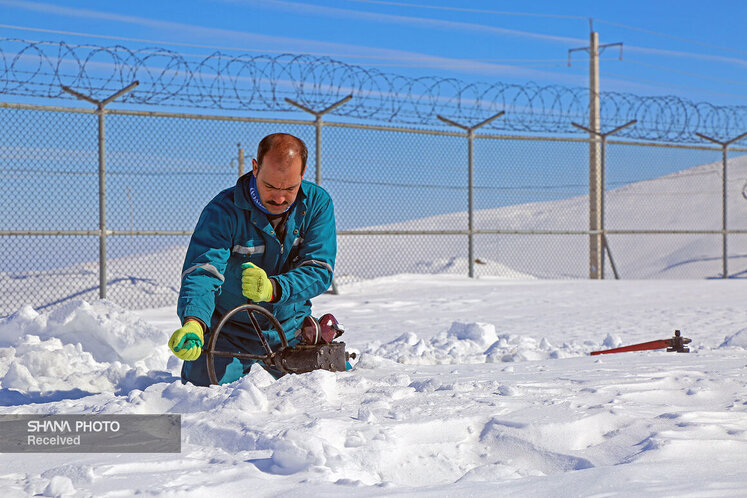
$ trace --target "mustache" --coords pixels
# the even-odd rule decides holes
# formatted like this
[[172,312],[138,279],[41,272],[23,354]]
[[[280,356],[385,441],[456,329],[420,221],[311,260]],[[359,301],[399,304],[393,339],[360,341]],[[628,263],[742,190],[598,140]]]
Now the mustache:
[[289,202],[287,201],[282,203],[278,203],[271,201],[267,201],[267,204],[279,207],[284,206],[289,204]]

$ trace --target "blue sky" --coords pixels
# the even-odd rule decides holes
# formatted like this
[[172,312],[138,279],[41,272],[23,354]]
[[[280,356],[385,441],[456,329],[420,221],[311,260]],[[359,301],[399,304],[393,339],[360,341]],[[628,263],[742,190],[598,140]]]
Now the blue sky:
[[676,95],[697,102],[708,102],[718,105],[747,105],[747,37],[743,20],[747,17],[747,2],[729,1],[658,0],[609,2],[576,0],[523,2],[434,0],[423,1],[335,0],[308,1],[236,0],[197,1],[183,0],[108,2],[80,0],[59,2],[0,0],[0,36],[76,44],[123,45],[131,49],[158,46],[198,58],[218,50],[230,54],[317,54],[385,72],[413,76],[438,76],[470,81],[518,83],[533,81],[542,85],[587,86],[587,56],[582,52],[573,52],[571,68],[567,66],[568,50],[587,46],[591,17],[593,29],[599,33],[601,44],[623,42],[623,61],[616,46],[602,54],[601,89],[643,95]]
[[[411,77],[433,76],[471,82],[553,85],[587,87],[588,59],[584,52],[573,52],[571,67],[567,65],[569,50],[588,46],[590,26],[599,33],[601,44],[623,42],[623,60],[617,47],[604,50],[601,63],[601,90],[654,96],[673,95],[693,101],[728,106],[747,106],[747,1],[633,0],[616,2],[575,0],[520,2],[435,0],[417,1],[343,0],[295,1],[250,0],[182,1],[162,0],[115,2],[72,0],[64,2],[0,0],[0,38],[63,42],[73,45],[124,46],[133,50],[159,46],[198,61],[217,51],[233,57],[290,54],[325,56],[369,69]],[[213,124],[203,132],[211,147],[184,137],[180,123],[108,118],[108,228],[141,229],[192,229],[200,209],[210,197],[233,182],[235,143],[243,142],[250,156],[257,138],[272,130],[262,125]],[[420,149],[402,138],[325,128],[324,185],[334,194],[339,226],[345,229],[466,210],[466,141],[462,138],[422,138]],[[12,214],[3,218],[15,228],[96,228],[95,123],[89,115],[46,118],[39,124],[17,127],[16,133],[39,132],[14,139],[12,133],[6,133],[7,146],[36,148],[34,159],[25,161],[19,154],[10,168],[49,168],[89,172],[63,184],[51,177],[58,189],[32,184],[29,175],[18,174],[0,208]],[[547,201],[583,194],[587,189],[587,153],[585,144],[550,143],[530,146],[506,141],[502,144],[479,142],[476,147],[476,209],[487,209],[524,202]],[[717,151],[689,152],[642,148],[609,151],[607,179],[611,188],[720,159]],[[155,167],[163,174],[199,169],[203,174],[164,183],[135,172]],[[174,215],[172,192],[189,189],[198,193]],[[119,255],[136,250],[136,243],[120,238],[110,244],[110,254]],[[95,259],[96,238],[87,238],[87,253],[76,256],[82,260]],[[291,128],[312,145],[313,127]],[[400,186],[379,186],[371,196],[372,176]],[[11,268],[37,265],[34,260],[6,262]],[[136,141],[135,129],[150,137],[147,145]],[[178,149],[182,155],[165,162],[162,158]],[[47,205],[67,206],[66,210],[37,209]],[[382,202],[403,207],[381,211]],[[89,107],[83,103],[67,100],[63,105]],[[289,117],[310,120],[309,114],[299,113]],[[15,95],[1,98],[12,102],[25,99]],[[58,103],[35,97],[33,103]],[[59,136],[47,130],[65,133],[61,146]],[[37,115],[23,115],[36,124]],[[6,253],[24,256],[21,249]],[[424,188],[421,182],[438,186]]]

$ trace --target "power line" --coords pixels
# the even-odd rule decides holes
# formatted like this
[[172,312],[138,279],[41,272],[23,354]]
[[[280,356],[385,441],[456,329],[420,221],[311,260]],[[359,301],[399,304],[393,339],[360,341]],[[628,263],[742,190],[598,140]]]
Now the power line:
[[[460,62],[473,62],[498,63],[510,66],[517,64],[527,64],[542,65],[540,67],[565,67],[567,63],[567,58],[561,59],[510,59],[488,58],[460,59],[448,59],[449,61]],[[428,65],[429,61],[424,61],[421,57],[418,61],[422,62],[421,64],[393,63],[381,62],[383,63],[373,62],[368,62],[370,65],[378,67],[420,67]],[[616,58],[600,58],[599,61],[617,61],[620,59]],[[588,62],[589,58],[579,58],[573,60],[576,62]],[[355,60],[355,55],[351,57]]]
[[689,43],[731,52],[742,54],[747,54],[747,51],[722,46],[700,41],[678,36],[641,28],[595,18],[594,21],[626,29],[646,33]]
[[737,85],[747,86],[747,82],[714,77],[692,72],[684,71],[679,70],[659,65],[651,64],[628,60],[624,60],[628,63],[652,68],[660,70],[706,79],[714,81]]
[[736,53],[747,54],[747,51],[722,46],[697,40],[624,24],[593,17],[588,17],[568,15],[528,13],[465,8],[417,4],[378,0],[346,0],[349,2],[409,7],[438,10],[500,15],[513,16],[538,17],[580,20],[585,20],[602,23],[626,29],[645,33],[703,46]]
[[592,17],[587,17],[566,15],[546,14],[500,11],[429,5],[407,3],[379,0],[346,0],[349,2],[385,5],[449,11],[513,16],[536,17],[580,20],[587,20],[591,23],[595,21],[622,28],[654,35],[715,49],[741,54],[747,54],[747,51],[731,48],[687,38],[656,31],[614,22]]
[[[176,42],[170,42],[130,37],[126,37],[113,35],[102,35],[90,33],[71,31],[31,27],[14,25],[0,24],[0,28],[14,29],[28,31],[75,36],[136,42],[143,43],[151,43],[178,46],[224,50],[247,51],[253,51],[250,49],[238,48],[186,43]],[[38,41],[37,43],[57,44],[57,42],[50,42]],[[268,52],[273,52],[270,50],[264,50]]]
[[473,13],[488,14],[531,17],[554,18],[581,20],[588,20],[588,17],[565,15],[527,13],[489,10],[454,7],[419,4],[378,0],[347,0],[348,2],[386,5],[404,7],[411,7],[436,10],[453,11]]
[[[290,54],[287,50],[260,49],[256,48],[222,46],[176,42],[110,35],[103,35],[90,33],[31,27],[14,25],[0,24],[0,28],[4,28],[46,33],[114,40],[194,48],[203,48],[213,50],[222,50],[236,52],[247,52],[281,54]],[[373,55],[306,51],[304,54],[316,56],[348,58],[350,57],[366,59],[384,59],[389,60],[393,59],[392,54]],[[212,54],[196,54],[173,52],[169,52],[170,55],[189,57],[205,57]],[[40,44],[59,45],[59,42],[54,42],[42,40],[17,40],[25,42],[29,41]],[[102,47],[94,45],[80,44],[79,47],[98,49]],[[413,54],[411,60],[422,60],[423,54]],[[479,59],[452,59],[467,61],[479,61]],[[398,56],[398,59],[409,60],[409,57]],[[233,59],[241,60],[241,58],[232,56]]]
[[[242,47],[234,47],[176,42],[110,35],[103,35],[90,33],[31,27],[23,26],[0,24],[0,28],[16,29],[20,30],[65,35],[133,42],[196,48],[203,48],[213,50],[223,50],[237,52],[249,52],[264,53],[287,54],[288,51],[268,49],[258,49]],[[315,52],[305,52],[309,55],[333,57],[350,57],[391,59],[392,55],[368,55],[342,54]],[[201,57],[205,57],[209,54],[186,54],[175,52],[170,52],[171,55],[183,56],[188,57],[194,56]],[[59,43],[55,42],[36,40],[23,40],[41,44],[58,45]],[[81,44],[80,47],[95,48],[101,48],[98,46]],[[413,58],[418,57],[414,55]]]
[[[381,67],[427,68],[436,65],[480,62],[491,64],[500,64],[505,67],[524,68],[553,68],[562,69],[562,66],[544,63],[566,62],[566,59],[536,59],[458,58],[443,58],[434,55],[432,59],[424,58],[427,54],[415,54],[411,57],[393,56],[389,54],[382,55],[340,54],[321,52],[306,52],[305,55],[320,57],[337,57],[341,60],[354,61],[358,59],[366,59],[366,63],[371,66]],[[241,49],[233,47],[226,47],[161,41],[144,39],[91,34],[85,33],[6,25],[0,24],[0,27],[7,27],[17,29],[87,37],[133,41],[145,43],[162,43],[166,45],[182,46],[196,48],[207,48],[219,50],[230,50],[263,53],[273,53],[283,55],[294,55],[280,50]],[[157,55],[193,58],[205,58],[217,54],[206,54],[138,49],[138,53]],[[231,55],[232,60],[254,62],[258,60],[270,60],[269,56],[265,59],[261,55],[249,58]],[[11,41],[28,42],[43,45],[56,46],[60,43],[41,40],[19,40],[7,39]],[[391,63],[387,62],[377,63],[377,59],[390,60],[417,61],[420,63]],[[338,64],[338,60],[316,60],[313,64],[334,65]],[[101,49],[97,45],[82,44],[76,46],[82,48]],[[166,69],[156,66],[146,66],[161,70]],[[535,64],[533,65],[516,65],[516,63]],[[578,59],[579,63],[589,59]],[[458,67],[453,65],[452,70]],[[59,59],[65,61],[71,59]],[[16,70],[20,74],[24,72]],[[505,64],[509,62],[514,64]]]
[[[552,68],[557,67],[544,65],[546,63],[563,62],[559,59],[507,59],[485,58],[443,58],[436,56],[432,59],[424,59],[424,54],[414,54],[410,57],[401,55],[394,56],[390,54],[374,55],[307,51],[308,55],[327,57],[335,57],[346,60],[362,59],[368,62],[382,59],[388,61],[394,60],[408,61],[412,60],[420,62],[413,64],[393,64],[389,62],[380,64],[372,63],[378,67],[408,67],[412,68],[427,67],[437,63],[451,63],[468,62],[499,63],[513,67],[530,67],[509,64],[505,63],[524,64],[544,64],[533,66],[539,68]],[[174,46],[238,52],[247,52],[279,54],[285,54],[289,52],[282,50],[247,48],[176,42],[110,35],[41,28],[4,24],[0,24],[0,28],[14,29],[37,32],[123,41],[168,45]],[[169,52],[170,55],[185,57],[205,57],[210,54],[197,54],[178,52]],[[677,53],[671,55],[679,55],[698,58],[714,57],[702,54]],[[56,45],[56,42],[34,40],[34,43]],[[82,44],[81,47],[101,48],[97,46]],[[157,55],[163,52],[150,52],[144,49],[143,53],[151,53]],[[231,56],[237,60],[252,60],[238,57]],[[499,14],[503,13],[496,11],[484,11]],[[327,64],[332,62],[318,61],[318,63]],[[516,15],[525,15],[520,12]]]
[[703,88],[684,85],[680,85],[662,81],[643,78],[630,77],[617,73],[605,71],[605,76],[610,75],[620,79],[630,81],[642,83],[653,84],[660,88],[663,85],[667,87],[678,88],[689,90],[696,90],[696,91],[709,93],[732,97],[736,97],[742,99],[747,99],[747,95],[720,91]]
[[[565,62],[566,59],[507,59],[485,58],[457,58],[434,56],[432,60],[424,59],[427,54],[414,54],[410,57],[402,55],[395,56],[391,54],[373,55],[306,51],[307,55],[327,57],[337,57],[343,59],[357,59],[376,60],[380,59],[388,61],[395,60],[409,61],[409,60],[421,62],[421,64],[406,65],[408,64],[394,65],[388,63],[372,64],[378,66],[409,67],[423,67],[422,62],[523,62],[530,63]],[[288,54],[288,51],[281,50],[246,48],[233,47],[175,42],[109,35],[102,35],[89,33],[12,25],[0,24],[0,28],[6,28],[37,32],[104,39],[166,45],[193,48],[203,48],[213,50],[223,50],[235,52],[253,52],[261,54],[267,53],[278,54]],[[184,57],[206,57],[211,54],[199,53],[189,53],[168,51],[169,55]],[[37,44],[56,45],[60,43],[41,40],[22,40],[25,42],[30,41]],[[98,49],[102,47],[96,45],[80,44],[79,47]],[[151,53],[155,55],[162,54],[163,52],[144,50],[137,50],[141,53]],[[254,60],[238,57],[232,56],[234,60]]]

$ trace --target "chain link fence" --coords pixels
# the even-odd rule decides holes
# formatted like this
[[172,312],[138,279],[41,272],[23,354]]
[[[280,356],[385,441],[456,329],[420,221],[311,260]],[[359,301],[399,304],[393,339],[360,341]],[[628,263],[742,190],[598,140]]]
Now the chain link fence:
[[[247,173],[258,141],[269,132],[284,131],[303,138],[309,149],[308,180],[316,181],[316,146],[321,147],[321,183],[334,198],[338,232],[337,286],[367,278],[403,273],[448,273],[467,275],[470,266],[468,247],[468,142],[466,134],[448,131],[324,122],[321,142],[317,143],[314,121],[266,119],[106,110],[106,172],[105,177],[106,297],[126,307],[143,308],[174,305],[179,290],[181,269],[189,237],[203,207],[220,191],[233,185],[237,180],[239,147],[245,150]],[[4,187],[0,205],[0,315],[11,314],[24,305],[46,310],[77,299],[91,300],[100,297],[98,117],[93,110],[0,103],[0,175]],[[722,177],[721,148],[623,142],[610,140],[607,146],[605,216],[607,278],[614,272],[621,278],[717,278],[722,276],[722,241],[728,236],[729,277],[745,277],[747,271],[747,156],[741,148],[730,149],[727,207],[728,233],[722,231]],[[522,278],[589,278],[589,140],[574,138],[476,134],[474,144],[474,274],[479,277]]]

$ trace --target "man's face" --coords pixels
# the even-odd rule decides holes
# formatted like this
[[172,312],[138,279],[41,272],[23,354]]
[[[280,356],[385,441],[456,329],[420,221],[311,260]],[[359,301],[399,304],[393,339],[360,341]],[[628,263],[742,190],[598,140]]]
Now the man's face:
[[273,214],[281,214],[295,201],[303,178],[302,162],[301,157],[294,153],[280,152],[273,149],[265,153],[261,167],[254,158],[252,161],[253,173],[256,178],[257,188],[261,201],[267,210]]

